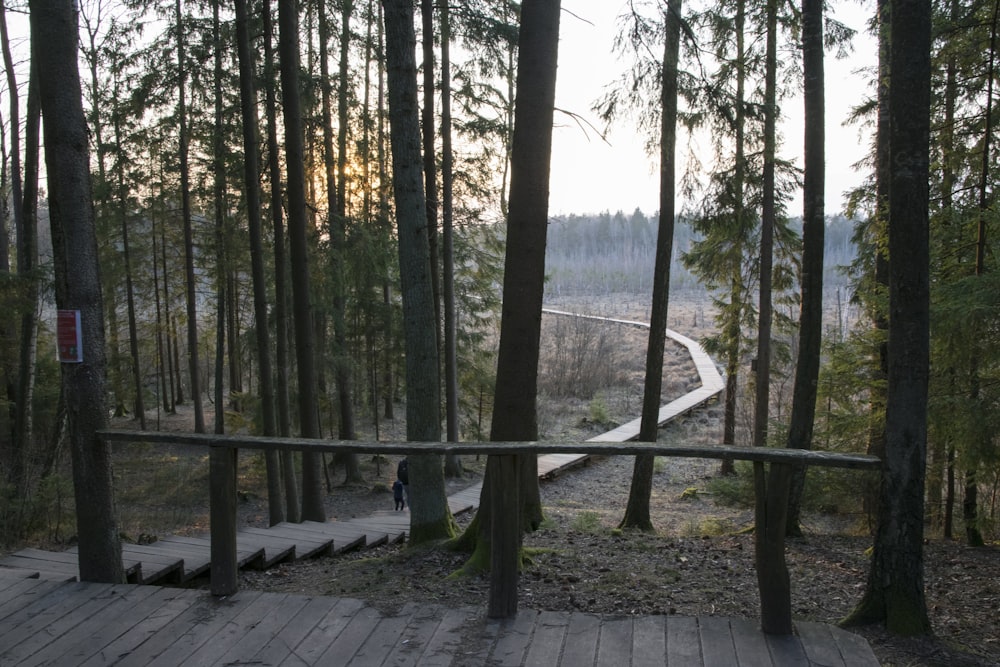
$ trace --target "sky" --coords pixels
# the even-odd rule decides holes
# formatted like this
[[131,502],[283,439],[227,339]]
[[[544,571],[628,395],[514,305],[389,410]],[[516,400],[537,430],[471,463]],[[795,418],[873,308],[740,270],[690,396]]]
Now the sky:
[[[643,141],[628,120],[619,121],[604,141],[592,130],[585,131],[568,116],[557,111],[553,140],[552,173],[550,184],[550,211],[551,215],[624,211],[627,215],[637,207],[649,215],[659,210],[658,160],[645,155]],[[836,61],[829,51],[825,60],[826,92],[826,213],[831,216],[844,210],[844,192],[860,184],[864,177],[851,166],[865,155],[870,139],[867,134],[859,136],[858,127],[842,127],[852,105],[859,103],[868,90],[864,76],[855,70],[875,63],[875,42],[864,30],[868,15],[875,10],[858,4],[857,0],[833,0],[832,16],[857,31],[853,55],[845,60]],[[590,110],[593,103],[627,66],[611,54],[617,17],[626,7],[624,0],[563,0],[560,27],[559,66],[557,76],[556,107],[578,114],[600,127],[596,114]],[[802,97],[785,100],[782,107],[787,118],[780,128],[784,135],[782,156],[802,166]],[[793,217],[803,214],[800,194],[789,203],[788,214]],[[687,142],[679,138],[679,148]]]
[[[557,110],[555,118],[550,195],[550,215],[623,211],[628,214],[638,207],[649,216],[659,210],[658,161],[644,153],[644,141],[627,118],[618,122],[604,139],[586,123],[601,125],[591,107],[604,90],[628,66],[611,53],[618,17],[627,8],[626,0],[562,0],[556,107],[581,117],[582,123]],[[867,0],[832,0],[832,16],[857,31],[852,57],[838,61],[828,52],[825,62],[827,115],[826,120],[827,154],[826,213],[831,216],[843,210],[845,191],[860,184],[863,177],[851,166],[865,155],[870,139],[856,128],[841,126],[851,106],[859,102],[868,89],[865,77],[856,70],[875,63],[875,42],[863,29],[873,9]],[[786,118],[781,127],[784,137],[782,156],[801,166],[802,123],[802,97],[783,102]],[[27,34],[26,16],[12,13],[7,17],[14,41]],[[796,196],[789,204],[788,215],[801,215],[801,196]],[[687,145],[685,139],[679,139],[679,146]],[[707,139],[699,142],[707,148]]]

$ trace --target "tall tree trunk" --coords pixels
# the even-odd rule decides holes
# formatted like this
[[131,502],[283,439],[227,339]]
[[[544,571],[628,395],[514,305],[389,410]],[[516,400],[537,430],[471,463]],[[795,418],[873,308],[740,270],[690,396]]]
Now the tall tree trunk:
[[[353,0],[342,0],[340,57],[338,75],[338,128],[336,157],[333,148],[333,138],[331,93],[329,83],[324,83],[322,94],[322,114],[324,126],[324,161],[326,169],[328,200],[328,230],[330,238],[330,268],[334,338],[333,350],[334,376],[337,391],[339,412],[339,439],[352,440],[356,437],[354,419],[350,359],[346,338],[345,260],[347,213],[346,203],[347,133],[349,123],[348,86],[350,42],[350,22],[353,6]],[[325,0],[319,3],[320,18],[320,57],[323,82],[329,81],[327,48],[330,32],[325,10]],[[363,482],[357,454],[337,455],[337,460],[345,465],[345,482]]]
[[74,2],[32,0],[30,7],[31,34],[39,81],[39,92],[43,116],[57,307],[80,312],[83,361],[62,364],[63,394],[66,401],[72,457],[79,544],[79,567],[81,580],[114,583],[125,582],[114,501],[110,446],[100,440],[96,433],[107,426],[103,314],[98,265],[98,253],[91,190],[87,132],[77,60],[78,26]]
[[[10,148],[10,210],[12,214],[15,233],[20,236],[23,225],[21,148],[20,141],[20,99],[6,21],[6,4],[0,4],[0,43],[7,82],[11,133]],[[19,396],[18,372],[13,363],[5,361],[2,374],[10,414],[4,415],[5,423],[10,429],[10,433],[4,433],[0,443],[7,442],[9,435],[10,449],[0,461],[8,466],[7,479],[19,494],[24,491],[23,485],[27,477],[27,443],[18,429],[18,409],[22,402]],[[0,325],[0,336],[5,344],[4,349],[12,349],[18,336],[13,321],[5,318]],[[8,230],[3,224],[2,255],[4,273],[10,273],[9,239]],[[2,222],[6,223],[7,201],[2,202]],[[5,163],[0,172],[6,172]],[[7,185],[7,179],[3,179],[3,186]],[[20,262],[20,249],[18,249],[18,261]],[[24,341],[17,341],[22,346]]]
[[[647,345],[643,399],[639,438],[643,442],[657,442],[658,431],[669,298],[670,275],[675,217],[676,133],[679,53],[682,0],[670,0],[665,12],[665,41],[662,66],[660,162],[660,210],[654,270],[650,327]],[[653,454],[636,455],[627,507],[619,527],[654,531],[650,515],[650,502],[654,463]]]
[[[560,0],[537,0],[523,4],[518,45],[517,96],[512,147],[510,198],[501,326],[493,417],[490,437],[492,441],[531,441],[537,439],[537,380],[547,229],[553,117],[557,67],[560,8]],[[537,529],[542,518],[538,487],[537,456],[516,457],[510,466],[503,456],[494,458],[494,471],[490,515],[491,523],[514,515],[520,516],[520,531]],[[491,569],[515,573],[520,543],[491,545]],[[516,613],[516,589],[492,603],[488,615],[509,617]]]
[[[450,50],[451,32],[450,9],[446,1],[440,4],[441,40],[441,128],[442,150],[442,228],[444,335],[444,370],[446,439],[450,442],[460,441],[458,394],[457,329],[456,318],[454,250],[453,245],[453,164],[451,102],[451,65]],[[463,468],[460,456],[448,453],[445,458],[445,477],[457,478],[462,476]]]
[[[756,398],[753,445],[759,447],[767,446],[771,349],[773,231],[776,217],[775,204],[776,119],[777,25],[777,0],[769,0],[766,4],[766,22],[767,26],[765,70],[763,194],[763,208],[761,222],[759,333],[757,360]],[[767,473],[763,463],[754,462],[755,495],[755,548],[758,583],[761,599],[761,628],[768,634],[791,634],[790,581],[785,558],[784,541],[791,471],[788,466],[773,463]]]
[[188,355],[191,397],[194,410],[194,425],[196,433],[203,433],[205,428],[202,402],[198,342],[198,328],[196,284],[196,275],[194,265],[194,245],[190,196],[188,153],[189,138],[186,102],[186,91],[187,69],[184,40],[185,32],[182,15],[182,0],[175,0],[175,6],[177,39],[176,43],[178,64],[178,100],[177,105],[179,148],[180,189],[184,239]]
[[126,405],[126,396],[127,392],[123,371],[124,363],[121,352],[120,329],[118,317],[117,289],[111,289],[108,293],[105,303],[107,318],[109,365],[108,371],[111,396],[114,402],[112,410],[115,417],[123,417],[129,413],[129,409]]
[[[261,205],[258,168],[259,154],[257,143],[259,124],[257,112],[257,97],[254,82],[255,71],[253,53],[250,47],[248,14],[246,0],[235,0],[237,53],[239,62],[241,118],[242,122],[244,157],[244,182],[249,238],[259,376],[258,385],[261,407],[263,436],[272,437],[278,435],[275,407],[274,373],[271,360],[267,289],[264,264]],[[286,520],[282,490],[278,452],[267,451],[264,456],[267,477],[269,524],[274,525]]]
[[[142,368],[140,364],[138,335],[134,291],[131,266],[131,255],[128,230],[129,226],[127,203],[127,193],[123,175],[119,173],[119,199],[118,203],[122,245],[122,260],[124,264],[127,309],[128,315],[129,342],[130,358],[135,395],[134,404],[134,411],[142,430],[146,430],[146,424],[142,377]],[[120,127],[116,118],[116,142],[121,145]]]
[[[734,174],[732,186],[734,194],[734,216],[741,234],[735,235],[734,243],[743,238],[744,229],[752,224],[749,219],[749,208],[744,201],[747,165],[745,140],[746,126],[746,98],[747,58],[745,40],[746,0],[737,0],[734,28],[737,49],[736,58],[735,137]],[[736,426],[736,415],[739,387],[739,373],[741,362],[741,325],[739,316],[730,316],[728,322],[726,361],[726,390],[724,402],[723,444],[730,445],[735,444]],[[730,304],[734,313],[742,312],[746,296],[741,271],[735,269],[730,280]],[[732,475],[736,473],[734,460],[724,459],[720,466],[720,475]],[[737,256],[742,256],[744,251],[741,243]]]
[[942,531],[944,539],[949,540],[953,539],[954,506],[955,500],[955,455],[954,444],[949,441],[947,449],[946,478],[946,490],[943,522]]
[[[288,224],[298,378],[300,431],[303,438],[320,438],[312,315],[308,261],[307,221],[302,120],[299,96],[298,12],[295,0],[279,0],[279,47],[281,82],[283,91],[288,202]],[[321,457],[315,453],[302,453],[302,519],[325,522],[326,516],[323,498]]]
[[[889,269],[884,240],[887,232],[890,176],[889,149],[889,91],[890,71],[889,52],[890,46],[889,35],[890,11],[889,0],[877,0],[877,10],[879,55],[877,92],[877,104],[875,163],[875,203],[872,236],[872,244],[875,249],[875,259],[873,280],[878,291],[888,292],[889,278]],[[876,363],[869,402],[869,427],[867,453],[883,458],[885,454],[885,392],[881,387],[885,385],[888,375],[888,347],[887,343],[888,315],[879,304],[879,299],[873,298],[870,310],[877,341],[874,352]],[[863,487],[864,502],[869,517],[877,516],[880,491],[876,483],[870,482]]]
[[[560,9],[560,0],[536,0],[522,4],[517,77],[517,92],[511,160],[510,206],[508,219],[501,326],[493,416],[490,437],[494,441],[532,441],[538,438],[537,413],[537,378],[544,283],[544,266],[548,219],[549,184]],[[474,540],[474,551],[465,569],[499,568],[508,573],[517,562],[520,544],[493,544],[490,535],[492,524],[517,516],[518,538],[523,530],[535,530],[542,519],[538,490],[537,457],[523,457],[491,456],[488,460],[478,514],[462,539],[465,543]],[[489,610],[490,616],[509,616],[516,613],[516,596],[497,597],[499,608]]]
[[[291,410],[289,392],[291,362],[289,358],[287,301],[288,297],[284,223],[283,218],[281,175],[277,123],[277,98],[275,90],[276,79],[273,48],[273,24],[269,0],[262,2],[262,24],[264,35],[264,72],[268,154],[267,161],[271,189],[270,210],[273,229],[275,298],[274,318],[275,322],[275,342],[277,422],[278,434],[283,437],[291,436]],[[286,519],[291,522],[300,522],[301,516],[297,479],[295,473],[294,454],[286,450],[280,455],[286,507]]]
[[[958,64],[956,50],[949,50],[945,67],[945,79],[943,95],[944,120],[940,128],[938,139],[941,153],[940,182],[940,211],[943,215],[941,221],[946,228],[950,228],[958,217],[953,210],[957,162],[955,158],[955,122],[958,97]],[[951,514],[944,521],[942,512],[945,470],[953,461],[953,439],[949,436],[931,439],[928,444],[927,499],[929,525],[943,524],[945,539],[951,539]],[[960,0],[948,0],[949,20],[957,23],[960,16]],[[955,368],[950,366],[945,372],[952,391],[957,380]]]
[[[421,177],[420,130],[417,104],[414,17],[412,4],[407,0],[383,0],[387,50],[386,54],[393,171],[393,184],[396,207],[406,355],[407,439],[415,441],[439,441],[441,437],[439,410],[439,366],[428,238],[429,231]],[[445,492],[441,458],[437,455],[409,456],[411,526],[410,542],[419,543],[453,536],[454,527]]]
[[[22,497],[28,493],[28,455],[33,437],[33,408],[37,353],[39,293],[37,234],[37,220],[40,130],[40,105],[37,74],[33,64],[28,83],[27,107],[25,117],[25,136],[23,176],[19,175],[20,186],[19,199],[11,203],[19,209],[15,212],[18,281],[21,285],[22,304],[20,310],[20,329],[18,337],[18,362],[12,440],[12,455],[9,478],[16,494]],[[4,62],[10,59],[4,34]],[[12,156],[12,172],[21,162]],[[13,81],[13,73],[8,73],[8,81]],[[1,31],[6,34],[6,26],[0,26]],[[12,101],[12,112],[16,104]],[[12,121],[12,128],[18,125]],[[0,7],[0,17],[4,10]]]
[[226,186],[224,153],[225,149],[222,89],[222,45],[220,33],[219,0],[212,0],[213,17],[212,28],[214,58],[213,79],[214,125],[212,133],[213,145],[213,190],[215,221],[217,314],[214,400],[215,406],[214,433],[225,434],[225,372],[227,301],[234,298],[227,288],[229,270],[226,250],[225,209]]
[[[177,326],[176,317],[172,314],[167,313],[171,330],[170,335],[172,347],[173,371],[173,380],[175,396],[176,396],[175,405],[184,403],[184,397],[180,356],[180,338],[177,332]],[[165,253],[161,244],[161,252]],[[163,241],[161,236],[161,242]]]
[[[386,74],[384,57],[378,60],[378,107],[377,154],[379,181],[378,206],[378,216],[379,224],[385,227],[385,238],[391,238],[391,225],[389,217],[389,194],[388,157],[386,153],[387,139],[385,132],[387,107],[385,85]],[[394,419],[394,367],[393,360],[396,343],[393,324],[392,287],[387,269],[382,278],[382,324],[385,353],[383,357],[382,382],[384,396],[383,405],[383,418]],[[382,6],[379,2],[378,52],[384,53],[385,49],[384,20]]]
[[923,579],[924,484],[927,429],[927,397],[929,366],[929,269],[928,208],[931,11],[930,0],[891,0],[890,17],[891,26],[889,110],[891,182],[889,189],[889,230],[890,284],[888,360],[889,370],[886,408],[886,444],[877,528],[865,596],[846,622],[884,624],[889,632],[902,635],[925,635],[930,633]]
[[[243,411],[242,403],[244,368],[241,349],[240,338],[241,308],[242,298],[240,291],[241,282],[236,271],[230,265],[225,275],[227,300],[226,304],[226,339],[228,367],[228,388],[226,405],[238,413]],[[232,234],[232,225],[223,218],[223,242],[225,246],[225,252],[227,256],[231,253],[230,247]]]
[[[823,260],[825,237],[825,165],[823,31],[823,0],[802,0],[802,39],[804,86],[804,122],[803,245],[801,269],[801,296],[798,350],[787,447],[811,450],[822,345],[823,313]],[[787,535],[801,535],[800,511],[806,471],[805,466],[795,470],[790,491],[786,531]]]
[[[987,73],[987,87],[985,99],[983,145],[980,171],[975,272],[977,277],[982,277],[985,273],[987,222],[990,212],[990,189],[992,132],[993,122],[993,89],[996,70],[995,66],[997,45],[998,17],[1000,13],[1000,0],[994,0]],[[979,547],[985,544],[978,522],[978,460],[973,460],[967,466],[965,474],[965,493],[963,501],[963,517],[967,542],[971,546]],[[980,395],[981,383],[979,364],[980,354],[974,354],[972,358],[971,378],[972,386],[970,399],[978,411],[983,412],[989,409]],[[976,447],[988,452],[993,434],[978,428],[976,436],[980,441]]]
[[165,413],[171,412],[170,394],[167,384],[169,377],[168,365],[169,355],[167,348],[166,336],[164,336],[165,324],[159,286],[160,277],[158,260],[158,249],[155,219],[151,224],[153,229],[152,238],[152,252],[153,256],[152,273],[154,292],[155,321],[159,390],[161,394],[160,403]]
[[438,205],[437,162],[434,94],[436,89],[435,85],[433,0],[420,0],[422,29],[423,81],[422,132],[425,198],[428,227],[428,238],[434,311],[439,350],[440,349],[441,301],[438,238]]
[[[18,275],[24,282],[24,306],[20,324],[18,385],[15,424],[16,449],[20,452],[27,452],[33,439],[34,425],[33,411],[36,371],[39,312],[39,288],[37,234],[38,184],[40,160],[40,134],[41,111],[38,89],[37,75],[33,66],[29,78],[28,95],[25,122],[25,152],[21,219],[23,227],[18,234]],[[18,490],[26,490],[26,479],[22,474]]]
[[165,224],[161,220],[160,227],[160,250],[159,259],[161,263],[161,274],[163,278],[163,290],[166,318],[168,346],[168,357],[172,411],[176,411],[176,405],[182,404],[184,400],[179,357],[179,344],[176,326],[176,321],[172,313],[172,305],[169,288],[169,275],[166,257],[166,243]]
[[[350,24],[354,5],[353,0],[342,0],[338,100],[337,195],[337,210],[334,255],[339,267],[337,274],[338,278],[334,293],[334,311],[335,379],[338,393],[340,417],[340,439],[352,440],[356,437],[351,367],[346,328],[346,277],[343,269],[347,250],[346,244],[348,219],[347,200],[348,132],[350,124],[349,113],[349,67],[351,40]],[[347,482],[363,481],[357,454],[348,454],[343,457]]]

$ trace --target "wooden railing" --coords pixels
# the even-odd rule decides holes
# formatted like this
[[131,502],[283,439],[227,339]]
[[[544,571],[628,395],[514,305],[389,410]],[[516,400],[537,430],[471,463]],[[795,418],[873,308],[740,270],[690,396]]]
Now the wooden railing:
[[[870,455],[789,449],[720,446],[683,446],[648,443],[568,442],[489,442],[435,443],[315,440],[310,439],[106,430],[99,435],[106,441],[196,445],[210,448],[210,478],[211,592],[216,595],[230,595],[238,590],[236,535],[236,453],[239,449],[341,453],[414,455],[427,454],[489,455],[498,457],[498,470],[516,470],[517,456],[553,453],[573,453],[610,456],[645,454],[670,457],[743,460],[783,467],[813,466],[865,470],[880,470],[881,460]],[[491,527],[493,549],[488,612],[491,617],[513,616],[517,609],[518,511],[495,512]],[[791,631],[790,592],[786,584],[759,577],[762,619],[773,619],[764,624],[765,631],[783,633]],[[766,552],[768,558],[784,558],[783,537]],[[774,564],[756,562],[757,571]],[[757,497],[758,505],[776,499]],[[757,549],[757,559],[763,552]]]

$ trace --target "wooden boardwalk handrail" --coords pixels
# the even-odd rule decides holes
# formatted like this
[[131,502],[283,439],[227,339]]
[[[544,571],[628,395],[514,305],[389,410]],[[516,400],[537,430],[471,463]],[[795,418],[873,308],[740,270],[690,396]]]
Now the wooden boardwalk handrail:
[[[236,527],[236,453],[238,449],[277,450],[364,454],[471,454],[497,456],[500,464],[517,471],[516,457],[544,454],[628,455],[651,454],[655,456],[741,460],[752,461],[759,467],[768,462],[781,471],[800,466],[813,466],[862,470],[881,469],[881,459],[866,454],[719,445],[705,446],[631,442],[638,434],[638,419],[585,442],[407,442],[355,441],[120,430],[103,430],[98,435],[108,442],[141,442],[204,446],[210,448],[211,590],[215,595],[230,595],[238,590]],[[516,555],[507,536],[517,534],[516,511],[500,512],[501,520],[492,522],[492,542],[497,552],[492,557],[489,610],[491,616],[509,616],[511,608],[516,612],[517,586]],[[661,424],[719,395],[725,387],[713,362],[695,341],[669,330],[671,338],[689,349],[703,386],[661,408]],[[776,632],[791,632],[790,591],[761,581],[762,618],[766,632],[773,632],[767,626],[787,628]],[[639,327],[649,327],[646,323],[570,313],[545,309],[546,313],[592,319]],[[776,540],[770,553],[784,562],[783,534]],[[499,507],[504,498],[496,497],[491,500]],[[782,619],[777,624],[767,620],[772,617]],[[495,493],[501,485],[493,484]]]
[[533,455],[555,453],[573,453],[604,456],[650,454],[666,457],[725,459],[851,469],[878,469],[882,462],[878,457],[865,454],[796,449],[746,447],[723,445],[670,445],[655,443],[586,441],[582,442],[542,441],[532,442],[433,442],[333,440],[209,434],[157,432],[112,429],[100,431],[99,436],[107,442],[188,445],[260,450],[286,450],[335,453],[370,454],[374,453],[412,455],[426,454]]
[[[613,442],[467,442],[462,443],[353,441],[187,433],[173,433],[121,430],[104,430],[98,434],[108,442],[180,444],[209,447],[210,453],[210,475],[211,591],[217,595],[231,595],[238,590],[236,523],[235,454],[238,449],[269,450],[288,450],[340,453],[386,453],[410,455],[455,453],[496,455],[511,464],[516,456],[555,453],[581,453],[593,455],[634,455],[643,453],[658,456],[743,460],[787,466],[806,465],[874,471],[882,466],[879,458],[863,454],[813,451],[809,450],[726,446],[666,445],[657,443]],[[500,599],[500,591],[512,595],[511,586],[516,590],[516,574],[492,572],[490,592],[492,610],[494,597]],[[502,530],[503,521],[494,522],[494,530]],[[502,541],[499,532],[494,538],[494,544]]]

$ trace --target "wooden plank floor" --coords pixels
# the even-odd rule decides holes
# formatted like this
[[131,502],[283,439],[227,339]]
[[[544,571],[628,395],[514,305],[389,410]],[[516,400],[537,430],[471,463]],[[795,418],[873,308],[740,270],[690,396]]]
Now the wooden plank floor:
[[771,637],[761,634],[753,621],[715,617],[696,618],[667,616],[618,617],[569,612],[539,612],[523,609],[514,620],[488,621],[477,608],[452,609],[410,603],[397,614],[385,614],[358,600],[243,591],[222,600],[202,591],[125,584],[115,585],[4,578],[0,578],[0,665],[91,665],[365,665],[370,667],[412,665],[468,666],[475,665],[565,667],[651,665],[753,667],[786,666],[877,667],[878,663],[866,640],[843,630],[819,623],[799,623],[797,637]]

